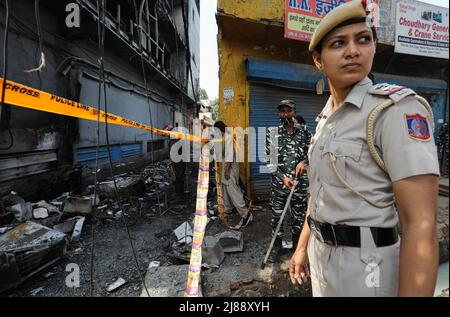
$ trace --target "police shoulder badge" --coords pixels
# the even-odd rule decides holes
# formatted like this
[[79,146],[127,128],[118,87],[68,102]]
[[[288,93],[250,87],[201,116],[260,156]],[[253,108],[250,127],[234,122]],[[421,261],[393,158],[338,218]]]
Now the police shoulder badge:
[[410,115],[406,114],[405,117],[408,133],[410,137],[416,140],[424,141],[428,141],[429,140],[431,136],[430,131],[430,126],[426,117],[419,115],[421,114],[415,113],[417,114]]

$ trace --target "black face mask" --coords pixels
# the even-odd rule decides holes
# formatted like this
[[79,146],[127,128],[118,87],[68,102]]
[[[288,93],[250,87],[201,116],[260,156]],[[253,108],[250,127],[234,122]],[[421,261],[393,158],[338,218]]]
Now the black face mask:
[[293,118],[291,117],[283,117],[285,118],[280,118],[280,121],[282,125],[289,125],[293,124]]

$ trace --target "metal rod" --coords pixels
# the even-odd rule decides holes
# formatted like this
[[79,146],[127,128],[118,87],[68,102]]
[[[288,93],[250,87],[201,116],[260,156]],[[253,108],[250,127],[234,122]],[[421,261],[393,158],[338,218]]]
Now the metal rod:
[[133,20],[130,20],[130,30],[131,38],[131,42],[133,41],[134,31],[134,24]]
[[292,187],[289,195],[286,201],[286,203],[283,211],[278,223],[277,227],[275,231],[268,249],[262,264],[261,265],[261,269],[265,269],[264,268],[270,255],[272,249],[274,245],[275,240],[283,222],[284,217],[289,206],[295,189],[298,183],[298,181],[294,181],[294,185]]
[[117,21],[116,19],[117,23],[116,21],[117,25],[117,28],[120,32],[121,22],[121,8],[120,4],[117,4]]
[[148,0],[146,0],[145,4],[145,8],[147,20],[146,22],[147,24],[147,31],[148,35],[147,40],[147,49],[149,53],[149,56],[151,56],[151,41],[149,40],[151,36],[150,24],[149,13],[149,9]]
[[[156,7],[157,3],[155,3],[155,8],[154,12],[155,16],[155,31],[156,41],[156,45],[159,49],[159,35],[158,20],[157,9]],[[159,59],[158,52],[157,52],[156,56],[157,60]]]

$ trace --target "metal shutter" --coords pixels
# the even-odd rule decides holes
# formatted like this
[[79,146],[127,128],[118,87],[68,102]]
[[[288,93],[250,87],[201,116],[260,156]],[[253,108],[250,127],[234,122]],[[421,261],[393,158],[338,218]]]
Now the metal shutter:
[[[277,106],[280,100],[286,99],[290,99],[294,101],[296,105],[296,113],[304,118],[311,133],[315,133],[316,124],[315,120],[317,116],[323,108],[330,94],[325,92],[324,95],[318,95],[314,92],[305,90],[291,89],[258,83],[250,83],[250,126],[254,128],[258,131],[258,128],[276,126],[279,124]],[[250,184],[254,200],[267,200],[270,196],[270,181],[271,175],[266,172],[265,165],[259,158],[263,158],[265,150],[265,133],[257,133],[257,138],[251,138],[251,149],[249,155],[251,167]]]

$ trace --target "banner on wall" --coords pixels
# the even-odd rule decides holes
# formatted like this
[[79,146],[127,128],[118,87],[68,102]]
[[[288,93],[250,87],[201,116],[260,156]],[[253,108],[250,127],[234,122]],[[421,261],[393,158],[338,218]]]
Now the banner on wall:
[[400,53],[423,56],[447,59],[449,58],[449,10],[445,8],[424,4],[426,3],[417,3],[413,4],[409,3],[397,2],[395,33],[395,52]]
[[315,29],[323,17],[336,7],[350,0],[286,0],[285,7],[285,38],[287,38],[309,42]]

